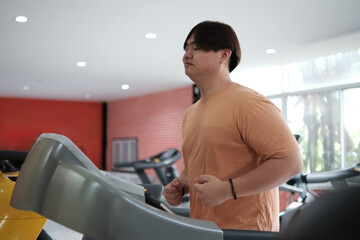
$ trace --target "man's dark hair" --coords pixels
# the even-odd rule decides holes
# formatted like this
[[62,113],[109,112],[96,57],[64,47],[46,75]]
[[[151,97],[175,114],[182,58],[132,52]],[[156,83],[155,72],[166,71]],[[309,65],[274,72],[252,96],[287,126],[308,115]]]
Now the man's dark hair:
[[229,63],[229,72],[236,68],[240,61],[241,57],[241,50],[239,42],[236,34],[232,27],[226,24],[220,22],[212,21],[205,21],[198,24],[191,30],[186,39],[184,43],[184,49],[186,49],[187,42],[189,38],[193,35],[195,40],[196,47],[205,51],[216,51],[224,49],[230,49],[232,52]]

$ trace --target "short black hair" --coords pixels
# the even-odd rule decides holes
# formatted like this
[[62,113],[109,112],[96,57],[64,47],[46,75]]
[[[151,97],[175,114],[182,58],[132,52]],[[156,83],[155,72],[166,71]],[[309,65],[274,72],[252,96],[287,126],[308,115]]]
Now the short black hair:
[[185,40],[183,48],[186,49],[188,39],[193,35],[194,37],[196,46],[200,49],[207,51],[216,51],[224,49],[229,49],[233,52],[230,57],[229,68],[229,72],[236,68],[239,63],[241,59],[241,50],[239,42],[236,34],[232,27],[227,24],[215,21],[203,21],[195,26],[189,33]]

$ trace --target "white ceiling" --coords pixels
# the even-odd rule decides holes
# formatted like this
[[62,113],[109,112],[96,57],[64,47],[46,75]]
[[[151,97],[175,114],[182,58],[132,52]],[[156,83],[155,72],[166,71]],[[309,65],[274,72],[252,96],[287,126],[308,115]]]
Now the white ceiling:
[[[12,97],[92,101],[109,101],[188,86],[192,83],[184,74],[181,59],[184,52],[182,48],[184,39],[193,26],[204,20],[215,20],[225,22],[233,26],[238,35],[243,54],[241,63],[234,72],[240,72],[272,65],[277,65],[347,51],[357,50],[360,46],[360,0],[184,0],[180,1],[160,0],[39,0],[0,0],[0,97]],[[23,15],[29,18],[27,23],[18,23],[13,20],[17,15]],[[143,36],[148,32],[154,32],[159,36],[155,39],[147,39]],[[265,55],[264,50],[268,48],[278,49],[275,55]],[[78,60],[87,61],[87,66],[83,68],[75,67]],[[125,91],[120,88],[125,82],[131,87]],[[23,90],[23,86],[28,86],[28,90]]]

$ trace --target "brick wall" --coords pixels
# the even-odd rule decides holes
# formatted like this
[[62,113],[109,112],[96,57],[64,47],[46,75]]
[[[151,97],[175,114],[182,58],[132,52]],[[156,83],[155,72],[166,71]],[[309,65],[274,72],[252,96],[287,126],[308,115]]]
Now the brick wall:
[[[111,170],[112,162],[112,139],[117,138],[125,138],[136,137],[138,140],[138,155],[139,159],[143,159],[159,153],[169,148],[175,148],[181,151],[182,141],[181,129],[183,116],[186,110],[192,103],[192,86],[184,88],[161,92],[132,98],[116,100],[108,103],[107,156],[107,170]],[[183,169],[182,159],[176,162],[176,167],[179,172]]]

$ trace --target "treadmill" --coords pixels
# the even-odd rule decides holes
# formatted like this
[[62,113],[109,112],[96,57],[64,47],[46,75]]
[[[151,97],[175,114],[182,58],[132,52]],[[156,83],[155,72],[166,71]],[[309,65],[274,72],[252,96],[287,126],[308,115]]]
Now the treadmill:
[[[118,172],[137,173],[139,177],[143,184],[152,184],[148,177],[145,171],[147,169],[154,169],[162,185],[166,185],[173,180],[176,176],[176,171],[173,165],[177,160],[181,158],[181,153],[176,148],[170,148],[165,151],[143,160],[130,162],[120,162],[114,163],[113,170]],[[132,168],[134,171],[125,170],[128,168]]]
[[139,185],[128,182],[107,172],[99,170],[71,140],[62,135],[45,133],[38,138],[29,152],[19,174],[10,202],[11,206],[18,209],[36,212],[53,221],[83,234],[85,239],[102,240],[116,240],[120,239],[135,240],[147,239],[166,240],[170,239],[175,240],[194,239],[198,240],[269,239],[278,239],[282,234],[278,232],[272,232],[237,230],[228,230],[220,229],[214,222],[192,219],[174,214],[165,204],[160,202],[158,206],[148,204],[149,195],[144,186]]

